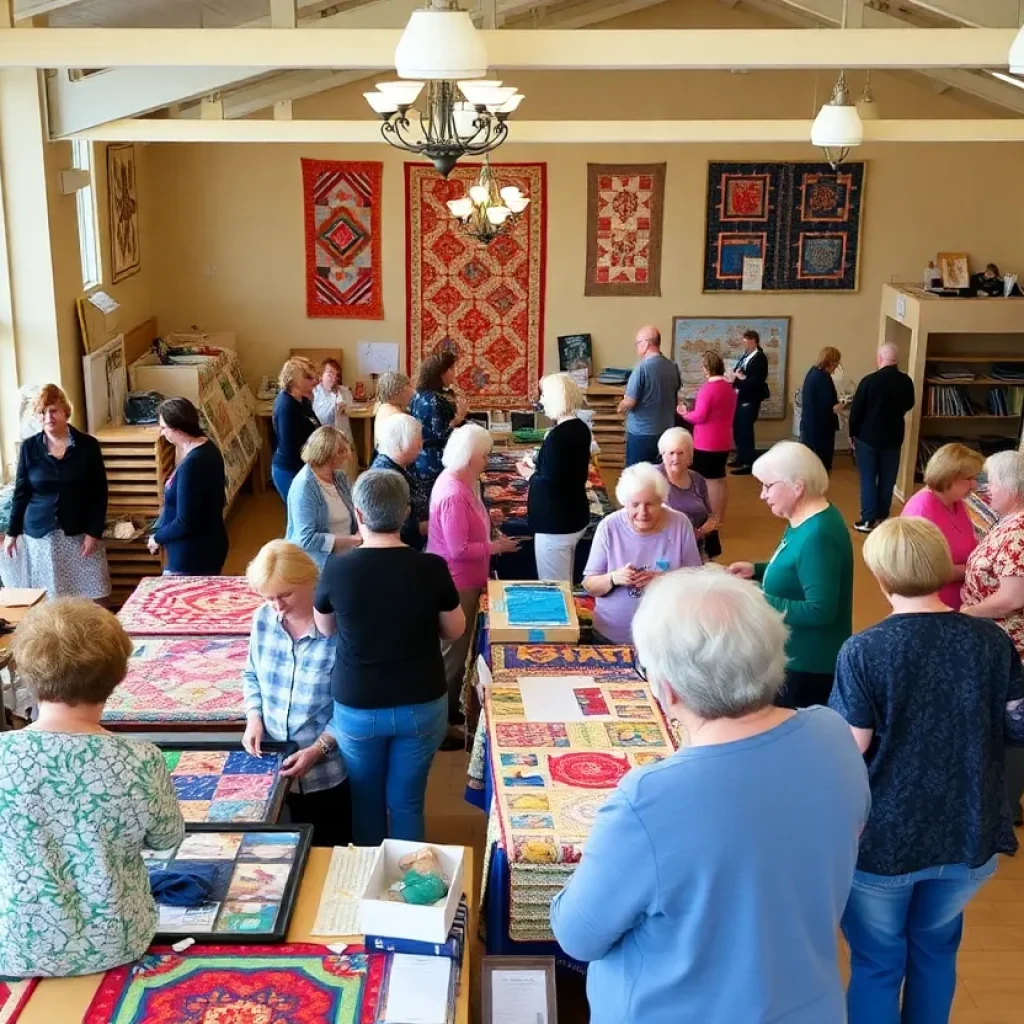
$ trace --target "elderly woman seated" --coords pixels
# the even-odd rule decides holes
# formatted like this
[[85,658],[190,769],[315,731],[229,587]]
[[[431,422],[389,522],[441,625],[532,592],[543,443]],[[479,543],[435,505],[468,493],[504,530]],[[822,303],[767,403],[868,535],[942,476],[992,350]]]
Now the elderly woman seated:
[[184,823],[161,751],[151,744],[108,733],[100,724],[105,702],[125,676],[132,644],[114,616],[87,599],[65,598],[34,607],[18,626],[12,642],[19,675],[38,701],[38,720],[25,729],[0,734],[0,976],[27,977],[79,975],[105,971],[139,958],[147,950],[157,929],[157,915],[142,854],[143,848],[168,849],[184,838]]
[[659,575],[679,568],[700,566],[702,561],[689,517],[667,506],[671,488],[666,476],[650,463],[636,463],[622,471],[616,489],[616,497],[622,508],[608,515],[599,523],[584,574],[583,586],[596,600],[594,615],[594,629],[599,641],[614,644],[630,644],[632,620],[647,585]]
[[295,742],[300,749],[284,761],[280,775],[294,779],[287,801],[291,821],[313,825],[316,846],[344,846],[351,840],[351,803],[345,768],[331,724],[333,709],[331,678],[335,661],[335,641],[318,630],[314,620],[313,595],[320,572],[317,565],[302,549],[282,539],[266,543],[245,571],[250,587],[266,601],[253,615],[247,664],[242,677],[247,723],[242,744],[248,753],[260,757],[263,739]]
[[343,432],[333,427],[319,427],[310,437],[303,449],[301,457],[305,464],[295,477],[288,493],[286,539],[293,542],[309,554],[321,570],[330,554],[346,552],[360,543],[348,479],[345,469],[352,448]]
[[405,478],[410,490],[410,512],[402,528],[401,537],[404,543],[419,550],[425,546],[429,519],[429,494],[426,486],[412,468],[422,449],[422,427],[418,420],[408,414],[399,412],[387,418],[380,424],[377,435],[377,451],[370,468],[396,471]]
[[784,677],[786,629],[781,617],[751,585],[712,567],[669,574],[648,586],[632,626],[639,660],[661,709],[688,735],[688,746],[660,762],[631,770],[599,810],[574,876],[552,905],[551,922],[556,939],[568,955],[588,963],[587,984],[592,1024],[785,1021],[789,1024],[831,1024],[845,1020],[836,930],[852,886],[860,833],[869,809],[866,769],[844,721],[828,708],[799,712],[772,706]]
[[787,520],[789,524],[775,553],[764,563],[737,562],[729,566],[730,573],[759,581],[769,603],[783,613],[790,630],[786,684],[779,700],[792,708],[827,703],[831,691],[839,647],[852,634],[853,554],[849,532],[840,512],[824,497],[830,479],[816,453],[799,442],[780,442],[754,462],[752,473],[762,484],[761,497],[776,516]]
[[397,414],[406,412],[414,393],[414,388],[408,376],[398,371],[387,371],[378,378],[376,393],[377,404],[374,419],[375,438],[379,436],[380,429],[387,420]]
[[722,552],[716,535],[711,551],[706,550],[711,534],[716,532],[718,524],[713,514],[707,481],[692,468],[694,457],[694,445],[693,438],[689,431],[680,427],[674,427],[664,432],[659,439],[658,446],[662,461],[656,468],[666,477],[670,486],[667,504],[672,508],[686,515],[691,521],[701,554],[713,558]]

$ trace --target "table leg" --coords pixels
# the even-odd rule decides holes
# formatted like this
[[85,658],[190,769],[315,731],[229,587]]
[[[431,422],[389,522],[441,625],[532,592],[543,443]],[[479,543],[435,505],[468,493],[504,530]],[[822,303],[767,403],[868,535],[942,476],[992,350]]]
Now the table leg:
[[260,444],[255,472],[253,476],[253,482],[254,492],[258,494],[262,493],[267,489],[270,476],[270,466],[272,457],[270,437],[269,418],[262,416],[257,416],[256,421]]

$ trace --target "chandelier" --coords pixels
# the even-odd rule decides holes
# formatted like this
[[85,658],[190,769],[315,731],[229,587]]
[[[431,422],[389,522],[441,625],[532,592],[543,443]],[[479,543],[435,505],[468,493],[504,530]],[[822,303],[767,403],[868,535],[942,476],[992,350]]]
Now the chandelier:
[[449,200],[447,204],[450,211],[462,224],[465,232],[486,245],[495,238],[526,209],[530,201],[517,186],[511,185],[499,189],[489,161],[486,157],[476,184],[470,187],[467,195],[455,200]]
[[363,94],[372,109],[382,119],[382,138],[397,149],[429,159],[442,177],[447,177],[460,157],[485,155],[501,144],[508,135],[507,120],[524,98],[515,88],[486,78],[487,50],[468,13],[456,7],[456,0],[428,0],[429,6],[413,12],[395,51],[396,70],[400,81],[377,83],[376,91]]

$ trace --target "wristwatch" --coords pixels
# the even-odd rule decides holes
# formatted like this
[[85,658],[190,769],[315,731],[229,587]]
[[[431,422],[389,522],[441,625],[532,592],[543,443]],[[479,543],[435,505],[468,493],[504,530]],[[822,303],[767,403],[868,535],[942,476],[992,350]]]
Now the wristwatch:
[[334,748],[323,736],[319,736],[316,742],[323,759],[329,758],[332,754]]

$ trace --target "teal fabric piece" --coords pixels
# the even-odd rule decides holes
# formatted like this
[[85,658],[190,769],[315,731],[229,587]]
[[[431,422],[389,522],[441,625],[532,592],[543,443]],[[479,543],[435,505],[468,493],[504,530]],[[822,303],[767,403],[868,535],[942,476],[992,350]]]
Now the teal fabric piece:
[[569,614],[564,593],[560,588],[552,586],[518,586],[512,585],[505,588],[507,611],[509,625],[528,627],[542,625],[560,626],[569,624]]

